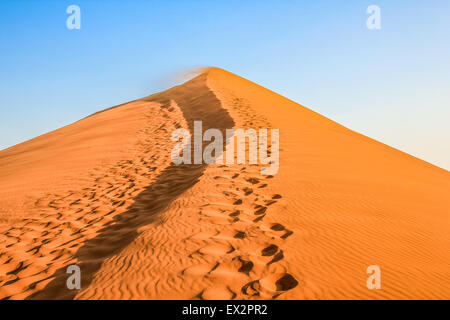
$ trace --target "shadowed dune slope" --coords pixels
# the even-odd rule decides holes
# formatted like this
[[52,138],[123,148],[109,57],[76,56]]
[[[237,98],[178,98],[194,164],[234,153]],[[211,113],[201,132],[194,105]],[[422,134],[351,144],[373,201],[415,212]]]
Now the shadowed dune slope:
[[[348,129],[302,106],[258,85],[221,69],[209,68],[190,81],[163,92],[100,112],[67,126],[0,152],[0,299],[365,299],[450,299],[450,199],[450,178],[448,172]],[[280,161],[278,174],[262,177],[259,165],[240,164],[178,165],[171,163],[170,153],[175,144],[170,138],[174,129],[183,128],[193,131],[194,120],[203,120],[203,129],[216,128],[223,132],[228,128],[272,128],[280,130]],[[68,290],[66,268],[75,263],[81,268],[81,290]],[[375,264],[381,268],[381,290],[368,290],[366,268]]]

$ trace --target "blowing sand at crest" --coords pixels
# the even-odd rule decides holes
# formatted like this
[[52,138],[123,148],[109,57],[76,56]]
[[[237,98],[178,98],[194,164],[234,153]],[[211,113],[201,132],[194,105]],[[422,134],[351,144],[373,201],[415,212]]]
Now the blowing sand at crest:
[[[0,152],[0,298],[11,299],[35,298],[90,299],[450,299],[450,217],[450,181],[448,172],[348,129],[308,109],[251,82],[221,69],[212,68],[180,86],[93,115],[75,123]],[[235,164],[231,166],[214,164],[173,165],[169,152],[176,144],[169,135],[179,127],[192,131],[194,120],[202,120],[204,128],[280,128],[279,170],[276,175],[261,176],[259,165]],[[82,289],[78,291],[67,290],[65,269],[73,263],[82,269]],[[379,265],[382,271],[382,290],[367,290],[365,269],[370,265]]]

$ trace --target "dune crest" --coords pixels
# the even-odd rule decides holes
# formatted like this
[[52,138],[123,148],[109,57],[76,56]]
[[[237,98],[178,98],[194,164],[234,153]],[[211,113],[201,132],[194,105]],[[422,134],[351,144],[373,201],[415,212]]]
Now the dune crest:
[[[308,109],[254,83],[218,68],[209,68],[190,81],[165,91],[97,113],[75,123],[0,152],[0,299],[377,299],[401,299],[450,298],[450,218],[448,214],[450,183],[448,172],[348,129]],[[259,165],[173,165],[169,154],[176,143],[169,138],[175,129],[184,128],[191,131],[195,120],[203,120],[203,129],[216,128],[223,131],[229,128],[274,128],[280,130],[280,165],[277,175],[261,176]],[[379,265],[382,273],[382,290],[368,290],[366,268],[371,265]],[[66,268],[75,263],[81,268],[82,290],[68,290]]]

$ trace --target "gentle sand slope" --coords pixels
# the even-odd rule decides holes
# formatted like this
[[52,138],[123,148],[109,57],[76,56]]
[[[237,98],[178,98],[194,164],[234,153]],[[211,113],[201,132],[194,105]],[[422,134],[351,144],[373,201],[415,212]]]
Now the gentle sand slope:
[[[73,124],[0,152],[0,298],[155,299],[328,299],[450,298],[450,196],[450,177],[448,172],[354,132],[264,88],[223,70],[211,68],[181,86],[93,115]],[[280,129],[280,170],[275,176],[262,176],[256,165],[171,165],[170,152],[174,145],[169,136],[177,127],[192,130],[193,120],[203,120],[203,128],[275,128]],[[82,290],[68,290],[66,286],[66,266],[77,263],[82,269]],[[369,290],[366,286],[368,265],[379,265],[382,273],[382,290]]]

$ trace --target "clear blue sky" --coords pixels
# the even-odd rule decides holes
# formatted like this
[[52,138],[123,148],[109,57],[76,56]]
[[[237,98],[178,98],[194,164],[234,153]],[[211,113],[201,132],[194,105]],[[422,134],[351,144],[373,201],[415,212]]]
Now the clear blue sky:
[[[153,1],[56,0],[50,1],[1,0],[0,5],[0,149],[10,146],[77,120],[98,110],[144,96],[171,86],[178,73],[196,66],[214,66],[221,67],[256,82],[321,113],[355,130],[450,170],[450,0],[400,0],[392,1],[370,0],[266,1],[262,0],[190,1],[169,0]],[[81,7],[81,30],[67,30],[66,25],[66,9],[71,3]],[[366,8],[373,3],[381,8],[381,30],[367,30],[366,25]]]

